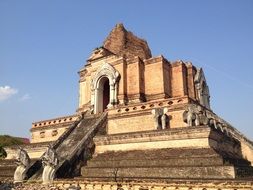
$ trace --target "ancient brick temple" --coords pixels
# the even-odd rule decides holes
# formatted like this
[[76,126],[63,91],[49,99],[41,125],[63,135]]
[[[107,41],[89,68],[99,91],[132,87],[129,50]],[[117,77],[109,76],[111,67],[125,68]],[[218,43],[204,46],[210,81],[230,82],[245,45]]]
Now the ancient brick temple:
[[[24,147],[32,161],[31,165],[27,173],[27,179],[40,179],[43,168],[41,162],[47,146],[50,142],[60,162],[56,166],[56,173],[55,178],[76,177],[77,180],[103,181],[116,181],[137,180],[158,182],[165,180],[173,179],[176,184],[177,179],[183,180],[182,185],[191,180],[218,180],[222,183],[229,179],[231,183],[241,185],[237,180],[244,180],[247,184],[253,177],[253,143],[228,123],[215,114],[210,107],[210,96],[207,82],[202,69],[194,66],[191,62],[177,61],[169,61],[161,55],[153,57],[146,41],[137,37],[132,33],[126,30],[122,24],[117,24],[105,40],[102,46],[94,49],[83,68],[78,72],[80,77],[79,84],[79,107],[74,115],[36,122],[32,123],[31,134],[31,144]],[[5,147],[8,154],[6,161],[14,159],[16,152],[16,147]],[[191,181],[193,188],[195,183]]]

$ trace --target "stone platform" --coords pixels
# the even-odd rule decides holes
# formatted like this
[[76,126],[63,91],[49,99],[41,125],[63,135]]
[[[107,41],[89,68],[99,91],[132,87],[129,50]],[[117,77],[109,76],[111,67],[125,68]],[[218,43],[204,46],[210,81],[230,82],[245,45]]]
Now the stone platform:
[[156,131],[140,132],[123,134],[100,136],[95,137],[94,141],[96,145],[96,151],[93,157],[81,171],[83,178],[98,178],[103,179],[107,178],[132,179],[159,179],[166,178],[219,179],[225,179],[244,178],[249,176],[253,176],[253,169],[250,162],[243,158],[240,147],[240,142],[218,130],[205,126],[200,126],[179,130],[181,128]]
[[116,152],[109,152],[98,155],[88,162],[87,166],[82,168],[82,176],[89,178],[108,178],[129,179],[133,178],[136,179],[151,178],[155,179],[164,178],[176,178],[221,179],[230,179],[243,177],[253,174],[253,168],[249,166],[249,162],[232,155],[225,155],[221,152],[218,152],[213,149],[190,149],[167,149],[138,151]]

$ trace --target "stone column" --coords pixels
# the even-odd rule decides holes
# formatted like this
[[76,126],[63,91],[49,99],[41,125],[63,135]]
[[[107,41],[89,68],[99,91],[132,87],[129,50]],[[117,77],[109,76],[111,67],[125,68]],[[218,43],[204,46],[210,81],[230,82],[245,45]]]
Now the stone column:
[[95,89],[94,104],[94,113],[100,113],[98,112],[102,110],[102,108],[101,101],[98,100],[101,100],[102,96],[101,98],[101,93],[103,97],[102,91],[103,93],[102,89],[98,88]]
[[115,89],[115,85],[112,83],[110,83],[109,87],[110,85],[110,95],[109,99],[110,97],[109,103],[107,107],[109,108],[113,107],[114,103]]

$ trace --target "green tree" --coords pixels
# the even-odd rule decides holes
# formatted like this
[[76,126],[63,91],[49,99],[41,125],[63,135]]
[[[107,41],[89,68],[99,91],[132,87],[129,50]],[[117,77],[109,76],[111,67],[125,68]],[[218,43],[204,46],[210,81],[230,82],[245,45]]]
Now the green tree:
[[4,158],[8,155],[7,154],[3,147],[8,146],[23,144],[24,144],[23,140],[21,139],[22,138],[12,137],[8,135],[0,135],[0,158]]
[[0,146],[4,147],[5,146],[9,146],[13,145],[24,144],[23,140],[21,138],[13,137],[12,137],[8,135],[0,135]]
[[8,155],[7,154],[3,147],[0,145],[0,159],[3,158],[4,158]]

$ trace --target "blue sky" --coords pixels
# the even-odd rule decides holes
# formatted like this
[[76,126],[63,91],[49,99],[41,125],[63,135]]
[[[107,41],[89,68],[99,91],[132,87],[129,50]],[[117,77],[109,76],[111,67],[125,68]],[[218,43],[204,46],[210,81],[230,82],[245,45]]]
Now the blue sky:
[[116,23],[122,22],[128,30],[132,31],[137,35],[147,40],[154,56],[162,54],[171,61],[180,59],[191,62],[198,67],[203,67],[211,94],[211,106],[214,112],[220,115],[251,139],[253,139],[252,109],[253,103],[253,1],[214,0],[210,1],[197,0],[185,1],[181,0],[169,1],[162,0],[96,1],[39,0],[35,1],[21,0],[0,0],[0,134],[8,134],[16,136],[30,137],[29,130],[33,121],[46,119],[75,113],[78,103],[78,71],[84,64],[93,49],[100,46],[105,38]]

